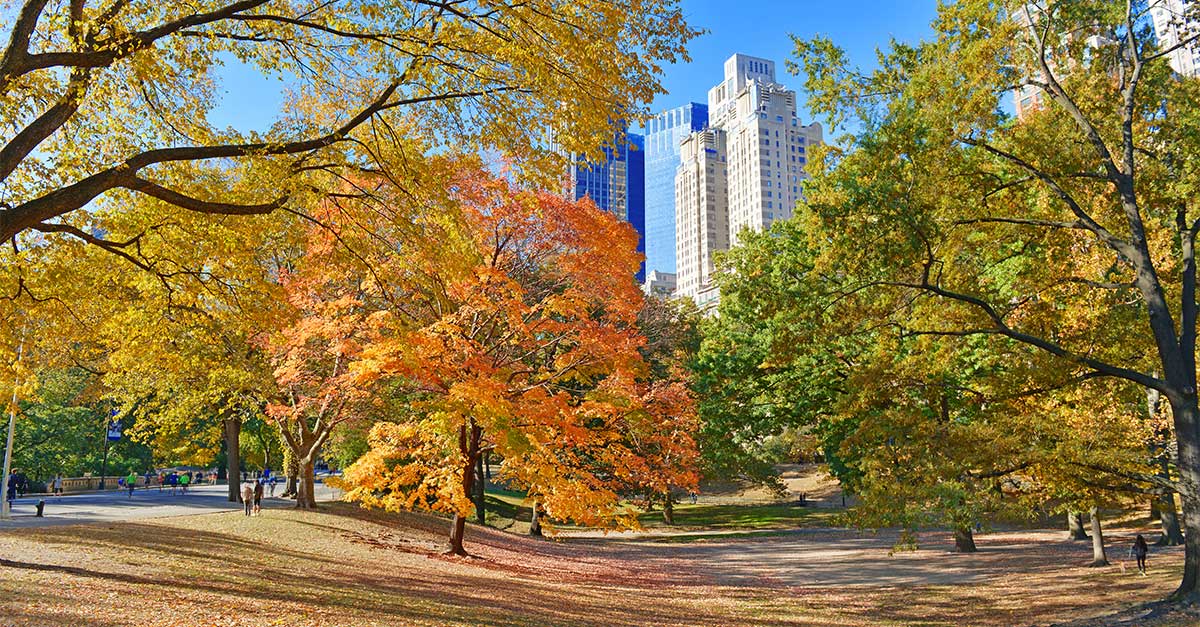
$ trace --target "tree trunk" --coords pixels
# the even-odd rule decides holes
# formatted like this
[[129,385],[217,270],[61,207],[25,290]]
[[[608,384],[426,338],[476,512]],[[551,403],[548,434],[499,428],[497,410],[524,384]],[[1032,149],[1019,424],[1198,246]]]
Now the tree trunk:
[[973,533],[970,527],[959,527],[954,530],[955,551],[961,553],[973,553],[978,551],[974,540]]
[[1184,532],[1184,550],[1185,560],[1183,576],[1180,585],[1172,595],[1173,600],[1192,602],[1200,600],[1200,411],[1193,386],[1185,398],[1171,401],[1178,453],[1176,467],[1180,500],[1182,508],[1182,524]]
[[296,502],[296,508],[301,509],[316,509],[317,506],[315,498],[315,477],[314,458],[310,456],[297,461],[300,471],[297,483]]
[[[461,426],[459,433],[459,446],[463,459],[460,471],[460,482],[463,496],[469,499],[473,497],[476,460],[478,458],[482,429],[471,420],[468,425]],[[448,554],[464,556],[468,555],[463,545],[465,530],[466,517],[457,512],[453,517],[449,539]]]
[[1106,556],[1099,512],[1097,506],[1090,509],[1093,552],[1093,560],[1090,565],[1094,567],[1105,566],[1109,565]]
[[1185,543],[1173,494],[1166,493],[1159,496],[1157,508],[1160,514],[1160,520],[1162,528],[1162,535],[1156,543],[1157,546],[1177,546]]
[[265,426],[261,422],[255,432],[255,434],[263,450],[263,469],[269,469],[271,465],[270,460],[270,456],[269,443],[264,433]]
[[1089,539],[1084,527],[1083,520],[1083,516],[1082,512],[1072,512],[1067,513],[1068,531],[1068,540],[1073,541],[1085,541]]
[[1150,512],[1149,517],[1151,521],[1161,521],[1160,499],[1156,498],[1151,498],[1149,505]]
[[286,439],[283,439],[284,445],[282,448],[283,457],[282,462],[282,468],[286,476],[286,481],[285,488],[281,496],[286,497],[293,497],[297,494],[298,478],[300,474],[300,468],[295,455],[288,444]]
[[476,516],[478,524],[482,525],[486,524],[486,500],[483,455],[476,456],[474,501],[476,510]]
[[663,510],[663,519],[665,524],[670,525],[674,525],[675,523],[673,513],[673,500],[671,492],[669,490],[664,493]]
[[536,501],[533,503],[529,535],[537,537],[542,537],[543,533],[541,525],[542,507],[540,502]]
[[226,468],[228,492],[228,501],[237,503],[241,501],[240,486],[238,478],[240,477],[240,436],[241,420],[237,418],[226,418],[224,422],[224,432],[226,452]]
[[462,556],[467,556],[468,554],[463,546],[465,534],[466,517],[457,513],[452,518],[451,530],[449,538],[449,547],[448,554]]

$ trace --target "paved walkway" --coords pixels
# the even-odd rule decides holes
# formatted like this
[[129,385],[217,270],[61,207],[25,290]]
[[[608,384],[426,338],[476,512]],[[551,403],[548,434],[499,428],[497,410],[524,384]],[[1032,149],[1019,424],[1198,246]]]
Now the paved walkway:
[[[674,573],[686,570],[710,577],[722,585],[745,586],[774,585],[832,588],[902,588],[917,585],[949,585],[985,582],[1016,573],[1030,573],[1082,567],[1091,561],[1091,542],[1064,542],[1065,531],[1057,530],[1004,531],[977,535],[978,553],[962,554],[953,552],[953,535],[944,531],[921,532],[919,551],[892,551],[899,531],[887,529],[876,534],[848,529],[818,528],[773,532],[768,536],[739,537],[736,533],[690,534],[687,542],[670,542],[670,533],[612,533],[606,538],[570,534],[565,542],[604,545],[639,565],[660,563],[663,570]],[[1136,530],[1114,529],[1105,532],[1108,555],[1112,565],[1106,572],[1133,572],[1133,565],[1126,555]],[[1182,547],[1152,548],[1151,565],[1159,569],[1169,555],[1172,562],[1182,555]]]
[[[243,505],[227,501],[227,485],[205,485],[190,487],[186,496],[180,493],[172,494],[168,488],[160,491],[156,488],[137,489],[131,499],[126,491],[113,491],[70,494],[59,497],[49,496],[19,498],[14,501],[11,521],[0,520],[0,530],[12,528],[129,520],[188,515],[241,509]],[[339,491],[318,482],[316,489],[317,500],[332,500],[341,495]],[[290,507],[294,502],[290,499],[266,497],[263,508]],[[41,498],[46,501],[43,518],[35,517],[36,504]],[[282,493],[282,484],[276,489]]]

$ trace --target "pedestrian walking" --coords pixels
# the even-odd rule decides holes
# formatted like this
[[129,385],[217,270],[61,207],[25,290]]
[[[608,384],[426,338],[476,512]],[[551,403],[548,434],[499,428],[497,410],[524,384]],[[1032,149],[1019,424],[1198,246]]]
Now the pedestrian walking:
[[175,471],[168,474],[167,479],[171,494],[174,495],[176,492],[176,487],[178,483],[178,475]]
[[137,477],[136,473],[131,469],[125,480],[126,486],[128,490],[128,498],[132,500],[132,498],[137,481]]
[[272,476],[269,481],[270,489],[270,497],[274,498],[277,481],[277,478],[274,476]]
[[52,482],[52,490],[54,495],[61,498],[63,491],[63,483],[61,474],[56,474]]
[[254,486],[248,481],[244,481],[241,486],[241,496],[244,507],[244,515],[250,516],[252,512],[254,495]]
[[1131,550],[1136,558],[1139,572],[1145,576],[1147,575],[1146,568],[1146,563],[1149,547],[1144,537],[1138,533]]
[[188,486],[191,482],[191,478],[190,473],[184,473],[179,478],[179,482],[182,494],[186,495]]
[[253,499],[253,513],[256,515],[260,514],[261,510],[261,502],[263,497],[264,489],[263,480],[258,480],[254,482]]

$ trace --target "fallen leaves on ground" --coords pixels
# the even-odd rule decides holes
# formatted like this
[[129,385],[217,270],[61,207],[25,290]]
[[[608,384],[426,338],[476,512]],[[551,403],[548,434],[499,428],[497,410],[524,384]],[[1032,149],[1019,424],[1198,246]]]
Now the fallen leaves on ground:
[[[1033,625],[1092,617],[1166,595],[1174,585],[1181,559],[1178,550],[1155,553],[1150,578],[1113,568],[1083,568],[1090,545],[1065,542],[1050,532],[1014,532],[981,536],[979,555],[947,554],[952,542],[945,534],[925,534],[923,550],[887,557],[889,537],[839,530],[803,530],[792,534],[668,544],[622,538],[555,541],[530,538],[474,527],[468,531],[469,559],[443,556],[445,521],[421,515],[366,512],[341,503],[318,513],[273,508],[257,518],[225,513],[114,524],[51,527],[5,532],[0,539],[0,626],[147,627],[596,626],[698,626]],[[1113,547],[1121,546],[1123,535],[1113,532]]]

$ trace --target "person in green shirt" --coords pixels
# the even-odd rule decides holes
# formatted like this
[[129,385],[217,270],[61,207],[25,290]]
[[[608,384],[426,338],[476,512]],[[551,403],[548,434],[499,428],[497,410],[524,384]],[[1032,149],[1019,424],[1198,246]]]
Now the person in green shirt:
[[188,486],[191,482],[191,478],[190,473],[184,473],[179,476],[179,485],[180,485],[182,494],[186,494]]
[[131,470],[128,475],[125,479],[126,486],[129,492],[129,497],[131,500],[137,481],[137,476],[135,472]]

